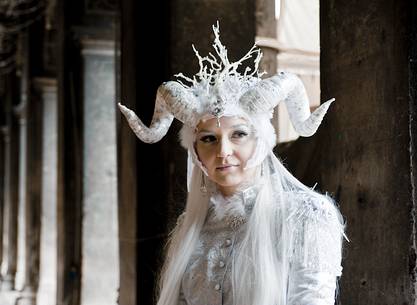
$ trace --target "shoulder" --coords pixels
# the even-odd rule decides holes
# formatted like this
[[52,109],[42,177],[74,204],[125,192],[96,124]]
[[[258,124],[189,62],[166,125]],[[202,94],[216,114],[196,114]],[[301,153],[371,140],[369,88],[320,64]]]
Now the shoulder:
[[344,224],[339,210],[331,198],[317,193],[301,192],[290,194],[288,200],[288,216],[287,221],[288,229],[292,242],[292,251],[293,255],[291,260],[295,265],[314,270],[325,271],[337,275],[341,275],[341,258],[342,242],[344,234]]
[[306,223],[333,227],[342,233],[344,225],[343,223],[343,219],[338,208],[332,199],[328,196],[313,192],[301,191],[291,192],[286,193],[287,204],[288,210],[287,209],[288,220],[299,225]]

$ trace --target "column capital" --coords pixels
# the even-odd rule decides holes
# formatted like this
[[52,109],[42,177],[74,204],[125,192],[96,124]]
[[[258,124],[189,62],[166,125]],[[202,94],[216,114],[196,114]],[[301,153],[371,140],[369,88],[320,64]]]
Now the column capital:
[[57,91],[57,82],[56,78],[40,77],[35,77],[33,83],[35,88],[43,93],[56,93]]
[[3,136],[4,140],[6,143],[10,142],[10,127],[7,125],[2,125],[4,126],[0,126],[0,132],[2,135]]
[[81,53],[83,56],[88,55],[95,55],[114,56],[115,52],[115,42],[111,40],[105,40],[86,38],[81,38],[80,41],[81,49]]
[[27,114],[27,103],[25,99],[24,99],[17,105],[13,107],[13,112],[17,117],[19,121],[19,124],[26,124]]

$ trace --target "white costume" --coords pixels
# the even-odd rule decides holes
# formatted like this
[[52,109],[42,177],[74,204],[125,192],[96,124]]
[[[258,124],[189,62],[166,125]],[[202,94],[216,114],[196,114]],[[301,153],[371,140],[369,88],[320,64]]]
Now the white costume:
[[[151,143],[159,141],[166,133],[175,117],[184,124],[181,133],[181,143],[188,151],[188,181],[189,193],[186,210],[173,232],[161,278],[158,305],[316,305],[330,305],[334,303],[336,280],[341,274],[341,251],[344,226],[339,211],[331,199],[305,186],[290,174],[271,151],[276,143],[276,136],[271,121],[273,109],[281,100],[285,103],[295,130],[302,136],[310,136],[314,134],[333,100],[324,103],[311,114],[305,89],[300,79],[293,74],[281,72],[263,80],[258,72],[258,66],[262,53],[254,47],[238,62],[229,62],[226,48],[220,43],[218,25],[213,27],[215,38],[213,46],[216,53],[202,58],[195,50],[201,69],[192,79],[180,74],[176,75],[188,84],[173,80],[158,87],[154,116],[150,127],[145,126],[133,111],[119,104],[121,110],[135,134],[144,142]],[[258,167],[259,172],[251,183],[228,199],[220,194],[213,182],[207,179],[207,170],[198,158],[194,147],[196,126],[202,120],[217,118],[219,125],[221,116],[235,116],[245,119],[253,127],[256,140],[256,149],[244,168]],[[253,69],[248,68],[240,73],[242,63],[255,56]]]
[[[342,228],[334,206],[327,201],[320,202],[301,192],[295,196],[291,194],[292,201],[286,212],[288,220],[287,225],[292,234],[293,243],[290,250],[292,254],[289,261],[290,269],[288,282],[287,305],[334,305],[336,282],[336,277],[341,276],[341,236]],[[210,208],[197,245],[191,257],[183,277],[179,300],[179,305],[202,305],[206,304],[221,305],[233,305],[232,301],[230,270],[234,253],[241,242],[246,228],[245,223],[253,208],[257,191],[257,186],[252,186],[226,199],[218,193],[210,197]]]

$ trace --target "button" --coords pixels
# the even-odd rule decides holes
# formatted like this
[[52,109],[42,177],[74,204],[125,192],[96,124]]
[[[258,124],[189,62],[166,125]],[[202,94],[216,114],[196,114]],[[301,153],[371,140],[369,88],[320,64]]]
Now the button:
[[222,269],[225,265],[226,264],[222,261],[221,262],[220,260],[219,265]]
[[216,289],[214,290],[220,290],[220,285],[218,284],[216,284],[214,288]]
[[226,239],[225,244],[226,242],[226,246],[230,246],[232,242],[230,239]]

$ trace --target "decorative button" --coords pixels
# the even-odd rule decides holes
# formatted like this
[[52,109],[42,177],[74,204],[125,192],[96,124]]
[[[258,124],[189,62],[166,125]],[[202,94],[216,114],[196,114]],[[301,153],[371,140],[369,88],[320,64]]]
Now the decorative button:
[[226,239],[225,244],[226,242],[226,246],[230,246],[232,243],[233,242],[229,239]]
[[222,269],[225,265],[226,264],[222,261],[221,262],[220,260],[219,265]]
[[218,284],[216,284],[214,288],[216,289],[214,290],[220,290],[220,285]]

